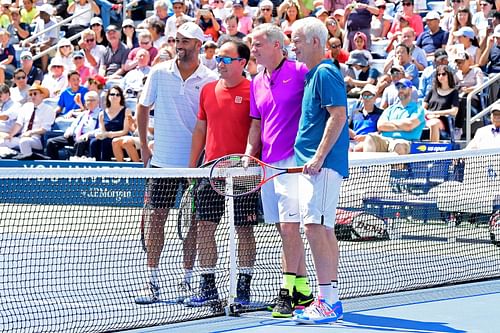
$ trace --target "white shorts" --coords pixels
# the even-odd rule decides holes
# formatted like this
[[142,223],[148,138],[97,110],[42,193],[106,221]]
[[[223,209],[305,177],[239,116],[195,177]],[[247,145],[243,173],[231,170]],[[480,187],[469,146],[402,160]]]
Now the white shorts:
[[[274,178],[262,186],[261,193],[264,215],[265,222],[269,223],[288,222],[300,222],[299,212],[298,191],[298,174],[284,174]],[[274,166],[284,168],[287,167],[295,167],[296,164],[294,156],[271,164]]]
[[312,176],[301,174],[299,178],[298,189],[300,194],[299,199],[301,221],[305,224],[320,224],[333,229],[335,224],[336,210],[339,199],[340,190],[343,178],[341,175],[332,169],[327,168],[323,168],[318,175]]

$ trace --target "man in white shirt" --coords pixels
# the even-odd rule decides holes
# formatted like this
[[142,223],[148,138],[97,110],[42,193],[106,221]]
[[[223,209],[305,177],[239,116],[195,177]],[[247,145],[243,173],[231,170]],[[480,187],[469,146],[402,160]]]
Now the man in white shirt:
[[467,146],[466,149],[481,149],[496,148],[500,148],[500,102],[496,102],[493,106],[491,110],[491,120],[492,124],[482,127],[477,130],[473,139]]
[[173,7],[174,15],[173,15],[167,19],[165,29],[165,34],[164,34],[167,38],[176,36],[177,25],[176,24],[178,18],[181,17],[188,21],[194,21],[194,18],[185,14],[186,6],[184,0],[172,0],[171,2]]
[[17,119],[18,111],[21,106],[19,103],[13,101],[10,96],[10,91],[8,85],[4,84],[0,84],[0,100],[2,103],[0,110],[0,140],[8,134],[14,125]]
[[[85,56],[85,64],[94,70],[94,72],[98,72],[101,64],[103,63],[104,55],[107,49],[102,45],[98,45],[96,41],[96,36],[94,31],[90,29],[87,29],[82,32],[80,41],[79,42],[80,49],[84,52]],[[94,17],[91,21],[91,25],[96,23],[102,25],[102,21],[99,17]]]

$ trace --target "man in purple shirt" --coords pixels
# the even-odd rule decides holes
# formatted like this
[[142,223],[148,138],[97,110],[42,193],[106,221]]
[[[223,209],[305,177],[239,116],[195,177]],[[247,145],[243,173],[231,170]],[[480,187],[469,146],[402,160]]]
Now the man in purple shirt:
[[[250,115],[252,119],[246,154],[256,156],[262,151],[261,159],[265,162],[280,167],[290,167],[296,165],[293,146],[298,130],[305,76],[308,70],[303,64],[287,60],[283,54],[284,34],[279,28],[271,24],[262,24],[253,30],[252,51],[258,63],[264,66],[265,70],[258,74],[252,82],[250,93]],[[304,247],[300,232],[297,180],[297,175],[283,175],[262,186],[262,198],[265,220],[269,223],[276,223],[283,242],[283,284],[272,313],[273,317],[293,317],[293,306],[306,306],[312,302],[313,298],[308,282],[305,262]]]

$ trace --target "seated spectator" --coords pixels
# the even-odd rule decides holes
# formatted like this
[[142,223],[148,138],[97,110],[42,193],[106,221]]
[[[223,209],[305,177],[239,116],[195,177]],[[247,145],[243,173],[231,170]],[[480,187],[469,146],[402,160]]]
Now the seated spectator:
[[150,71],[151,67],[149,65],[149,52],[143,49],[137,52],[135,61],[137,62],[137,66],[126,74],[123,81],[123,85],[126,97],[129,98],[137,98],[139,94],[142,90],[144,85],[145,80]]
[[215,17],[209,5],[203,5],[201,9],[199,9],[196,13],[195,23],[201,27],[207,39],[210,39],[216,43],[220,35],[221,26],[222,22]]
[[[127,135],[119,137],[115,137],[112,141],[112,145],[113,153],[117,162],[124,162],[124,150],[132,162],[139,162],[140,160],[139,152],[140,148],[140,143],[138,135],[136,122],[132,115],[128,113],[127,117],[130,125],[130,132],[133,132],[133,135]],[[148,136],[149,140],[153,137]]]
[[16,68],[16,64],[15,51],[14,47],[10,43],[10,33],[6,30],[2,30],[0,33],[0,84],[4,83],[6,79],[10,80],[13,76],[13,74]]
[[103,20],[99,17],[93,17],[90,22],[90,26],[91,30],[95,33],[96,43],[98,45],[102,45],[100,46],[106,47],[109,45],[109,41],[107,39],[104,29]]
[[247,35],[252,31],[253,27],[253,21],[252,16],[245,12],[243,0],[234,0],[232,6],[233,15],[235,15],[238,19],[238,28],[237,30],[245,35]]
[[152,20],[159,20],[166,24],[169,17],[169,2],[165,0],[155,0],[153,6],[153,8],[155,12],[155,14],[145,19],[142,23],[147,23]]
[[200,62],[207,67],[212,70],[216,71],[217,69],[217,64],[215,60],[215,53],[218,45],[211,41],[208,41],[203,44],[203,48],[204,52],[203,53],[199,55]]
[[68,38],[84,30],[89,27],[89,23],[94,15],[100,15],[100,9],[98,5],[92,0],[76,0],[69,4],[67,9],[67,13],[71,15],[75,14],[76,15],[86,11],[85,13],[73,18],[68,28],[66,35]]
[[500,148],[500,102],[497,101],[491,108],[491,124],[478,129],[475,134],[474,137],[467,146],[466,149],[483,149]]
[[[333,38],[337,38],[343,43],[345,35],[344,36],[344,31],[336,19],[332,16],[329,16],[325,22],[326,27],[327,27],[329,39]],[[341,48],[343,45],[342,43]]]
[[[469,27],[463,27],[457,31],[452,34],[458,39],[458,43],[455,46],[459,52],[465,50],[468,54],[473,59],[474,63],[479,63],[480,53],[478,47],[473,45],[472,42],[475,38],[475,34],[473,29]],[[460,46],[461,45],[464,47],[459,48],[456,46]]]
[[[455,138],[460,139],[463,133],[466,115],[466,101],[468,94],[484,83],[484,75],[479,67],[471,67],[475,64],[472,58],[467,52],[463,52],[459,53],[455,61],[458,69],[456,76],[457,80],[456,85],[459,92],[459,110],[456,116],[455,129]],[[477,94],[472,97],[472,105],[477,111],[481,110],[481,103]]]
[[411,100],[412,90],[413,86],[411,81],[407,79],[401,79],[396,85],[400,101],[384,110],[378,121],[377,126],[379,134],[368,134],[363,142],[363,152],[395,152],[400,155],[409,154],[411,141],[420,139],[422,131],[425,126],[425,117],[423,108]]
[[340,39],[336,37],[331,37],[328,41],[326,58],[332,58],[337,64],[345,64],[345,63],[349,58],[349,54],[346,50],[342,48],[342,44]]
[[19,149],[21,154],[18,159],[30,159],[33,155],[33,149],[42,149],[43,147],[41,139],[45,132],[50,130],[55,118],[55,111],[47,104],[43,103],[44,99],[49,97],[49,90],[41,85],[35,84],[30,89],[30,93],[31,102],[25,103],[19,111],[16,122],[9,133],[4,139],[3,143],[0,144],[0,147],[7,147],[13,149]]
[[451,69],[446,65],[437,65],[433,87],[426,96],[423,103],[423,107],[425,111],[426,123],[430,130],[430,142],[439,142],[440,138],[440,131],[442,130],[451,135],[453,135],[447,118],[451,116],[455,117],[458,112],[459,101],[457,88],[455,90],[455,81]]
[[375,5],[378,9],[378,14],[372,16],[371,25],[371,39],[375,41],[376,40],[381,40],[386,38],[392,24],[392,17],[385,13],[386,8],[386,4],[385,0],[375,0]]
[[10,44],[14,45],[20,43],[20,41],[27,39],[30,35],[30,26],[26,23],[21,21],[21,17],[19,8],[12,6],[10,7],[11,17],[10,23],[6,30],[10,33]]
[[[451,34],[452,31],[454,31],[453,27],[455,23],[457,13],[458,13],[459,9],[464,8],[469,8],[469,0],[451,0],[451,5],[448,6],[443,12],[443,17],[441,20],[441,26],[443,29]],[[457,28],[455,31],[458,30]]]
[[363,32],[358,32],[354,34],[353,41],[353,47],[352,51],[360,51],[364,53],[369,63],[372,63],[373,59],[373,58],[368,48],[367,34],[366,36]]
[[79,73],[80,77],[80,82],[82,85],[86,82],[89,77],[95,74],[93,70],[85,64],[85,55],[83,51],[74,51],[73,54],[72,59],[73,57],[73,63],[75,70]]
[[344,79],[347,87],[348,96],[353,97],[359,97],[360,92],[365,85],[370,84],[375,85],[380,74],[377,69],[371,68],[368,60],[366,57],[366,53],[362,51],[355,50],[350,53],[348,61],[346,63],[349,67],[347,74]]
[[477,28],[472,24],[472,15],[468,7],[460,7],[457,12],[454,19],[453,26],[451,31],[449,31],[449,36],[447,45],[453,45],[458,41],[453,33],[459,31],[461,28],[466,27],[472,28],[476,36],[477,32]]
[[65,38],[61,38],[57,44],[57,49],[54,58],[58,58],[63,64],[66,72],[74,69],[74,66],[72,56],[74,48],[72,44],[69,39]]
[[423,31],[423,24],[422,17],[418,14],[414,12],[414,0],[403,0],[402,5],[402,10],[403,10],[402,14],[396,14],[396,18],[394,20],[391,28],[389,33],[394,34],[397,30],[401,31],[400,26],[400,22],[399,17],[403,17],[407,20],[409,25],[414,31],[417,38]]
[[422,73],[420,77],[420,81],[418,90],[418,94],[419,98],[424,98],[428,94],[431,89],[433,85],[436,71],[436,67],[440,65],[444,65],[448,66],[449,62],[448,56],[447,52],[443,49],[439,49],[434,52],[434,60],[432,65],[426,67]]
[[415,63],[415,60],[411,57],[410,53],[410,49],[407,45],[403,44],[399,44],[395,50],[394,57],[388,58],[388,59],[384,67],[384,72],[387,72],[387,68],[391,68],[395,66],[399,66],[403,67],[405,71],[404,76],[412,82],[414,87],[418,88],[419,72]]
[[99,129],[95,132],[95,137],[90,140],[90,156],[95,158],[98,161],[109,161],[113,158],[112,143],[113,138],[127,135],[130,129],[129,118],[127,115],[131,112],[125,108],[125,97],[122,90],[119,86],[113,86],[108,92],[106,96],[106,108],[99,115]]
[[[53,11],[53,7],[49,4],[44,4],[38,7],[39,13],[39,17],[36,21],[34,30],[32,35],[37,35],[44,30],[45,32],[35,39],[34,44],[31,44],[32,50],[37,54],[46,50],[56,44],[59,39],[58,29],[48,29],[56,24],[56,20],[52,17]],[[41,68],[45,73],[48,67],[49,59],[49,55],[46,54],[40,58],[41,60]]]
[[379,118],[383,111],[382,109],[378,108],[375,104],[377,93],[377,88],[371,84],[366,84],[361,91],[361,100],[362,104],[361,108],[354,110],[351,118],[349,122],[349,130],[350,140],[357,142],[353,149],[355,151],[363,151],[363,142],[367,134],[377,132],[377,123]]
[[137,62],[133,60],[136,59],[136,55],[140,49],[148,50],[150,62],[148,65],[151,65],[151,61],[158,55],[158,50],[153,46],[152,41],[151,35],[148,30],[144,30],[139,33],[138,39],[139,43],[139,47],[134,48],[129,52],[127,61],[125,67],[127,71],[134,69],[137,64]]
[[78,43],[81,51],[83,51],[85,55],[85,64],[90,68],[96,73],[99,71],[100,66],[103,62],[105,51],[106,53],[106,47],[102,45],[98,45],[96,41],[96,35],[93,30],[87,29],[82,32],[80,41]]
[[46,150],[49,157],[54,160],[59,159],[59,151],[66,146],[73,146],[75,149],[75,156],[86,156],[88,155],[90,139],[94,137],[95,132],[98,127],[99,122],[98,121],[99,114],[102,110],[99,106],[99,95],[94,91],[89,91],[85,97],[85,108],[76,118],[72,120],[71,126],[66,129],[63,136],[53,137],[48,140]]
[[326,21],[329,15],[329,13],[323,6],[319,6],[321,7],[316,8],[315,13],[316,18],[317,18],[324,23],[326,23]]
[[[382,96],[380,106],[382,109],[386,109],[387,107],[395,104],[399,102],[399,91],[396,86],[396,83],[405,77],[404,75],[405,71],[403,67],[396,65],[391,68],[389,72],[389,76],[379,79],[379,83],[377,86],[379,92],[382,91]],[[418,93],[416,88],[412,86],[411,100],[414,102],[418,102]]]
[[394,38],[390,40],[385,52],[388,52],[387,60],[385,66],[391,66],[391,60],[393,60],[395,56],[395,50],[392,48],[401,44],[405,45],[409,48],[411,57],[410,56],[410,61],[416,66],[418,71],[422,71],[428,64],[427,57],[425,51],[419,47],[415,45],[415,33],[413,29],[409,27],[405,27],[398,36],[396,44]]
[[226,18],[230,15],[231,15],[229,8],[225,8],[225,4],[223,0],[209,0],[208,2],[212,9],[215,17],[220,20],[224,22]]
[[50,94],[50,98],[58,98],[61,93],[67,88],[68,84],[66,75],[64,75],[65,69],[64,65],[60,58],[53,58],[49,67],[49,71],[44,77],[42,84],[44,87],[48,87]]
[[14,71],[13,82],[13,87],[10,88],[11,99],[15,102],[21,104],[25,104],[28,100],[29,94],[29,90],[30,86],[27,83],[27,76],[22,68],[19,68]]
[[280,25],[282,30],[285,31],[291,28],[294,22],[295,22],[303,17],[300,11],[300,7],[299,3],[295,0],[289,0],[282,2],[278,9],[278,18],[283,20]]
[[125,19],[122,24],[121,39],[121,41],[125,44],[127,48],[131,50],[140,46],[135,26],[134,21],[130,19]]
[[[174,15],[170,16],[165,22],[164,31],[161,31],[161,35],[163,32],[166,37],[175,37],[178,25],[177,24],[177,19],[180,18],[190,22],[194,21],[194,18],[186,14],[186,6],[184,0],[172,0],[171,2]],[[161,45],[157,45],[157,48],[161,47]]]
[[0,141],[4,139],[10,132],[15,123],[18,116],[18,112],[21,106],[21,104],[11,99],[10,91],[8,85],[4,84],[0,84],[0,101],[2,105],[0,109]]
[[106,36],[109,42],[109,46],[105,48],[106,50],[104,54],[103,62],[100,67],[99,74],[107,79],[112,78],[120,78],[126,73],[125,66],[127,59],[129,51],[125,44],[121,42],[120,33],[119,29],[115,25],[111,25],[106,28]]
[[440,16],[438,12],[434,11],[431,11],[426,14],[425,20],[428,30],[425,31],[417,38],[416,45],[424,50],[427,56],[433,55],[436,50],[441,48],[445,48],[448,41],[449,33],[443,30],[440,26]]
[[260,4],[259,5],[258,10],[256,16],[258,17],[262,17],[263,21],[263,23],[270,23],[275,24],[279,26],[281,24],[280,23],[277,17],[273,16],[274,14],[274,4],[269,0],[263,0],[258,3]]
[[[162,47],[167,41],[168,36],[164,35],[165,26],[164,26],[163,22],[155,20],[156,21],[150,21],[148,27],[148,31],[150,32],[153,45],[156,49],[158,49]],[[174,36],[171,37],[175,37],[175,34]],[[184,19],[184,17],[181,18]]]
[[81,101],[81,104],[85,105],[85,94],[87,93],[88,89],[80,84],[80,76],[78,72],[74,70],[68,72],[67,78],[69,85],[60,95],[57,105],[55,123],[59,129],[64,130],[72,123],[73,119],[79,115],[81,108],[77,100]]
[[22,51],[20,57],[21,63],[21,67],[26,74],[27,72],[27,84],[30,85],[37,84],[41,84],[44,78],[44,75],[42,70],[33,64],[33,57],[30,51]]
[[345,12],[344,8],[352,1],[347,0],[343,0],[347,2],[345,6],[342,6],[342,8],[336,8],[334,12],[333,11],[333,16],[337,21],[340,27],[345,27]]
[[485,49],[481,55],[479,62],[479,66],[486,66],[486,73],[489,74],[500,73],[500,24],[495,27],[492,35],[488,37],[487,43]]

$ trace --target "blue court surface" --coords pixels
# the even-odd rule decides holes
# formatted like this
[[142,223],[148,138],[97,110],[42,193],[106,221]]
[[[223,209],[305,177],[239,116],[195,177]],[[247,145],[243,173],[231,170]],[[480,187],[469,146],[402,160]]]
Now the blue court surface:
[[282,332],[290,333],[317,332],[419,332],[446,332],[455,333],[462,332],[493,333],[500,332],[500,280],[486,281],[427,289],[344,300],[344,320],[335,324],[325,325],[299,325],[290,320],[284,320],[272,319],[269,312],[256,312],[243,314],[239,317],[220,317],[142,329],[126,331],[128,333],[143,333],[184,332],[194,333],[209,332]]

